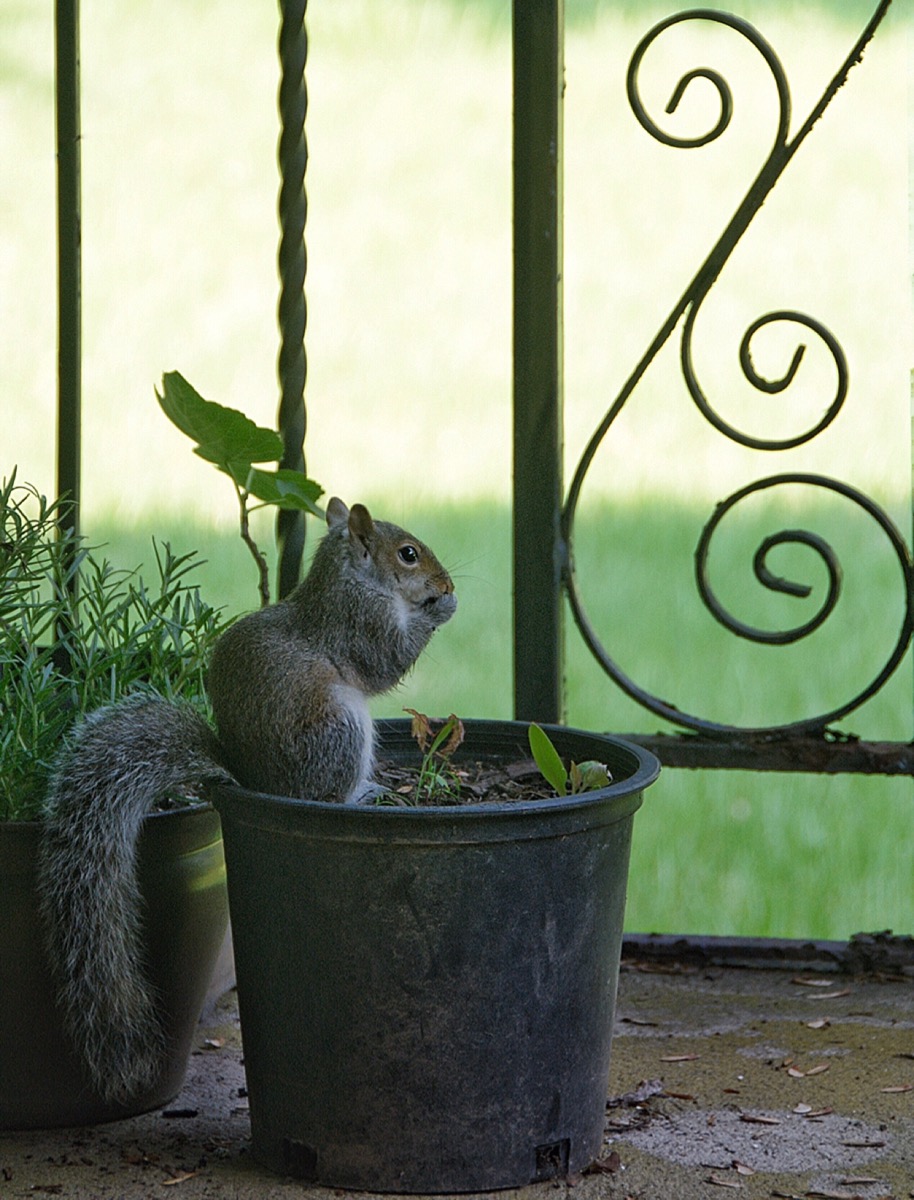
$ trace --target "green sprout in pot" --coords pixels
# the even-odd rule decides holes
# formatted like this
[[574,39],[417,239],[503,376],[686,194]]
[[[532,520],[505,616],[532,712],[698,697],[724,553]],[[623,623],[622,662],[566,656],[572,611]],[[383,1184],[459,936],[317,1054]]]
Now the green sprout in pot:
[[435,732],[429,717],[412,709],[406,708],[412,719],[411,732],[423,755],[412,803],[417,805],[424,804],[445,804],[459,802],[460,782],[451,760],[453,755],[464,740],[464,725],[455,714],[449,715]]
[[537,723],[531,723],[528,730],[528,738],[532,755],[541,774],[561,797],[580,794],[609,786],[612,778],[605,764],[594,761],[587,761],[580,764],[571,762],[568,770],[548,734]]

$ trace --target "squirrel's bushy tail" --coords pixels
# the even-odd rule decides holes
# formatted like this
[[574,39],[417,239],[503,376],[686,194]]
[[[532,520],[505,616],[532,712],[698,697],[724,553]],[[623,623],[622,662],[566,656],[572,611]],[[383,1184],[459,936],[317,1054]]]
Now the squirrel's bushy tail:
[[161,1070],[167,1048],[157,999],[147,978],[141,950],[142,906],[136,875],[137,841],[144,817],[164,795],[191,795],[205,782],[232,779],[221,763],[215,734],[193,708],[148,695],[138,695],[96,711],[80,724],[56,761],[49,787],[39,863],[39,895],[51,964],[59,984],[59,999],[67,1029],[99,1093],[108,1101],[126,1101],[152,1085]]

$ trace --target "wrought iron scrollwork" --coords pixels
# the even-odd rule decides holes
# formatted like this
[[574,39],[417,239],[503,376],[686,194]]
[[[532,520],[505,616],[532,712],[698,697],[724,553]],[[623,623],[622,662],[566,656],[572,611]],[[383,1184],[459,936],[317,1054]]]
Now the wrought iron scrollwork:
[[695,303],[687,314],[682,336],[681,351],[682,373],[688,389],[697,407],[711,424],[731,440],[749,448],[774,451],[790,449],[812,440],[831,424],[844,404],[848,390],[848,367],[843,349],[832,333],[814,318],[799,312],[783,310],[767,314],[754,321],[745,332],[740,344],[739,361],[745,378],[756,390],[772,395],[788,390],[794,379],[806,350],[805,343],[798,346],[784,375],[775,381],[765,378],[755,368],[751,353],[751,341],[760,328],[779,322],[789,322],[805,326],[820,338],[833,358],[837,377],[835,394],[820,420],[811,428],[789,438],[759,438],[741,431],[723,419],[712,407],[700,385],[692,362],[692,343],[695,320],[701,304]]
[[785,473],[757,480],[740,489],[719,505],[702,531],[695,555],[697,586],[707,608],[722,625],[738,636],[760,644],[785,645],[801,640],[822,626],[835,608],[841,591],[842,570],[832,547],[823,537],[804,529],[783,530],[764,539],[754,555],[753,565],[756,578],[763,587],[788,595],[806,597],[812,592],[809,586],[776,576],[768,567],[768,554],[775,546],[787,544],[805,545],[824,563],[828,578],[826,593],[816,613],[806,621],[786,630],[770,631],[752,627],[734,618],[719,600],[711,586],[708,570],[708,553],[711,541],[722,520],[744,499],[763,490],[793,484],[826,489],[851,501],[878,524],[889,543],[897,561],[906,595],[905,617],[897,640],[886,662],[873,680],[849,700],[828,712],[788,727],[794,732],[820,729],[842,718],[880,690],[899,664],[907,649],[912,633],[911,589],[912,575],[910,555],[906,542],[888,515],[870,498],[848,484],[817,474]]
[[[632,111],[643,128],[656,140],[670,147],[687,149],[704,146],[722,136],[730,124],[734,106],[730,85],[720,72],[704,67],[686,72],[673,89],[665,112],[674,113],[694,80],[703,79],[715,87],[720,105],[717,118],[706,132],[690,137],[672,136],[652,118],[642,100],[638,77],[647,51],[665,31],[682,22],[707,21],[730,28],[750,43],[766,63],[777,91],[778,115],[772,147],[735,213],[591,437],[574,474],[563,513],[563,533],[566,556],[565,583],[575,620],[590,651],[623,691],[655,714],[686,728],[722,735],[751,732],[739,726],[719,724],[687,713],[644,690],[610,657],[588,618],[581,599],[574,570],[573,541],[574,522],[584,480],[599,446],[655,357],[681,323],[681,368],[689,394],[708,422],[730,440],[759,451],[783,451],[813,440],[835,420],[848,396],[848,368],[844,353],[833,333],[814,317],[792,310],[771,311],[752,322],[742,337],[738,358],[744,377],[755,390],[771,396],[789,390],[796,376],[807,347],[800,341],[781,376],[769,379],[756,368],[752,353],[753,338],[766,327],[784,322],[810,332],[830,354],[835,370],[835,392],[820,418],[809,428],[789,437],[763,438],[736,428],[714,409],[697,378],[692,351],[694,329],[703,303],[745,231],[792,158],[863,55],[892,2],[882,0],[855,45],[797,133],[790,138],[791,98],[785,71],[771,46],[753,26],[738,16],[701,8],[676,14],[656,24],[639,43],[628,67],[627,90]],[[841,567],[834,549],[823,537],[804,529],[786,529],[765,538],[753,557],[754,577],[763,588],[789,596],[808,597],[812,590],[805,584],[779,577],[769,566],[770,551],[784,544],[804,545],[823,565],[828,581],[824,598],[813,616],[787,630],[765,631],[738,621],[717,598],[708,576],[708,555],[711,539],[722,521],[744,498],[780,485],[799,484],[836,493],[860,507],[883,531],[899,564],[904,592],[904,613],[900,634],[882,670],[853,698],[830,711],[795,723],[750,730],[755,733],[808,732],[820,730],[858,707],[881,688],[903,658],[912,636],[913,573],[909,548],[889,516],[876,503],[849,485],[821,475],[792,473],[769,476],[746,485],[720,504],[702,531],[695,554],[697,588],[704,603],[717,620],[733,634],[757,643],[787,645],[818,630],[833,612],[841,592]]]

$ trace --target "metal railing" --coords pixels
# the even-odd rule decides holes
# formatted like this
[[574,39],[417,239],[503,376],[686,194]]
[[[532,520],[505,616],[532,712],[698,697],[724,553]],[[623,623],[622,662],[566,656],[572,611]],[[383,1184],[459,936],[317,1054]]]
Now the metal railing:
[[[787,323],[818,339],[833,357],[836,392],[813,427],[786,440],[748,435],[721,417],[703,390],[692,359],[692,334],[701,306],[755,215],[874,37],[892,2],[882,0],[806,120],[792,137],[789,82],[776,53],[755,28],[740,18],[715,10],[694,9],[661,20],[641,39],[628,68],[627,85],[630,108],[648,135],[672,147],[702,146],[718,138],[727,129],[734,106],[730,86],[721,74],[704,66],[685,73],[673,90],[667,111],[675,110],[689,85],[698,77],[712,84],[720,101],[714,127],[689,140],[672,138],[654,121],[639,95],[639,71],[647,50],[672,26],[686,21],[723,24],[746,40],[762,58],[776,86],[779,108],[773,145],[729,222],[602,418],[573,473],[567,494],[563,478],[562,220],[564,0],[524,0],[513,5],[514,413],[515,712],[519,718],[555,721],[563,718],[564,616],[566,597],[580,634],[604,672],[645,709],[687,732],[642,738],[667,765],[810,771],[914,773],[914,751],[909,743],[868,743],[836,734],[831,726],[880,690],[907,652],[914,623],[914,571],[908,546],[888,514],[856,488],[826,476],[793,472],[769,475],[749,483],[719,505],[705,525],[695,551],[696,589],[707,608],[735,637],[786,645],[811,634],[830,617],[841,589],[840,563],[825,539],[802,530],[784,530],[766,539],[755,554],[754,573],[761,586],[786,595],[804,596],[808,589],[769,570],[768,555],[775,546],[797,542],[811,549],[825,566],[830,585],[816,615],[792,628],[770,633],[735,620],[717,598],[707,574],[708,547],[722,520],[747,496],[791,483],[839,494],[861,508],[887,536],[899,566],[904,602],[900,632],[885,664],[867,685],[846,702],[787,725],[744,728],[685,712],[645,690],[617,664],[589,619],[577,582],[574,553],[575,521],[582,489],[595,454],[652,362],[679,328],[682,375],[694,404],[722,437],[753,448],[776,453],[814,439],[833,422],[848,396],[848,374],[842,345],[819,320],[796,311],[771,311],[752,323],[743,338],[739,356],[744,376],[763,395],[789,389],[805,349],[800,345],[781,379],[765,379],[752,365],[752,338],[767,325]],[[279,425],[287,451],[282,465],[302,468],[305,430],[306,222],[306,0],[280,0],[279,187]],[[79,0],[56,0],[59,292],[58,491],[79,500],[80,380]],[[284,513],[278,523],[280,594],[288,592],[299,576],[304,538],[303,522]]]
[[897,561],[904,604],[900,630],[887,661],[870,682],[845,703],[789,724],[745,728],[686,712],[644,689],[619,666],[591,622],[577,582],[574,552],[575,521],[584,482],[598,449],[660,351],[679,329],[681,371],[688,393],[708,423],[725,438],[758,451],[781,452],[813,440],[834,422],[848,395],[848,368],[841,344],[821,322],[801,312],[778,310],[754,320],[743,336],[739,358],[744,377],[755,390],[772,396],[790,388],[806,348],[798,345],[787,372],[779,379],[765,379],[752,364],[752,338],[767,325],[788,323],[820,341],[834,360],[836,391],[813,427],[787,438],[762,438],[737,429],[717,412],[702,388],[692,359],[692,334],[702,305],[756,214],[877,33],[892,0],[880,2],[851,50],[797,132],[791,137],[791,94],[784,68],[768,41],[746,20],[720,11],[699,9],[678,13],[659,22],[639,41],[628,67],[627,90],[631,110],[647,134],[666,145],[688,149],[714,142],[728,128],[734,107],[730,85],[721,73],[703,66],[684,74],[673,89],[666,112],[674,112],[694,79],[708,80],[717,91],[720,112],[713,128],[687,139],[666,134],[646,109],[639,90],[639,74],[646,51],[674,24],[708,22],[733,29],[761,56],[775,84],[778,102],[777,125],[772,147],[729,222],[629,376],[589,440],[565,495],[562,482],[561,181],[562,0],[515,4],[514,35],[515,89],[515,361],[515,512],[524,516],[515,526],[515,703],[518,717],[560,721],[563,653],[562,596],[567,596],[578,630],[594,658],[622,691],[648,711],[690,733],[633,737],[655,750],[666,765],[907,774],[914,772],[914,749],[907,743],[869,743],[837,734],[830,728],[880,690],[908,651],[914,616],[914,577],[909,546],[888,514],[855,487],[824,475],[794,472],[769,475],[747,484],[718,505],[702,531],[695,550],[696,589],[707,609],[731,634],[759,644],[788,645],[810,635],[830,617],[842,588],[841,566],[833,549],[821,536],[799,528],[769,535],[755,552],[754,573],[760,586],[785,595],[807,597],[809,587],[777,576],[768,566],[769,551],[785,543],[805,545],[819,557],[828,575],[827,592],[815,615],[791,628],[769,631],[738,621],[716,597],[707,569],[710,543],[722,520],[746,497],[788,484],[839,494],[856,505],[883,530]]

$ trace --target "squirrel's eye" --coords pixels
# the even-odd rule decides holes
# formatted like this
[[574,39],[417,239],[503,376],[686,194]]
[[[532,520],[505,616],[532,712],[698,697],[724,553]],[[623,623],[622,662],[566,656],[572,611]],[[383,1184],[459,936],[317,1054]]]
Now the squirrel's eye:
[[403,563],[410,566],[416,565],[419,560],[419,553],[414,545],[406,543],[398,549],[398,556]]

